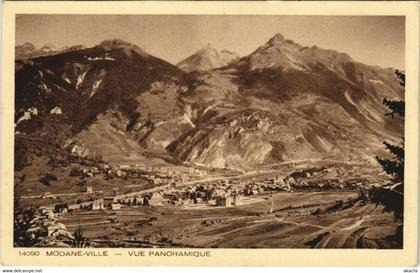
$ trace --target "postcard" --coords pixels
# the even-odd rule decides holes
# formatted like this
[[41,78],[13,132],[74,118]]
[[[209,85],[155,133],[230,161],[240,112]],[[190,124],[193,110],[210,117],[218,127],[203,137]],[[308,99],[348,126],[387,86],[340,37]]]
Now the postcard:
[[86,265],[283,266],[412,266],[417,264],[418,246],[419,88],[419,2],[106,2],[7,2],[3,4],[2,88],[1,203],[1,262],[6,265]]

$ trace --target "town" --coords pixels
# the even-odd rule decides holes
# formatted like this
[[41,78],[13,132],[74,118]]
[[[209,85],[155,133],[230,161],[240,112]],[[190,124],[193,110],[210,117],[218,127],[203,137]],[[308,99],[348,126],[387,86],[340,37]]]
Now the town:
[[[57,238],[72,238],[74,230],[81,227],[85,229],[93,228],[99,224],[108,224],[112,226],[118,226],[120,221],[118,215],[123,215],[127,211],[135,210],[140,211],[161,208],[168,208],[178,210],[195,211],[251,206],[259,202],[269,202],[268,212],[273,212],[273,197],[280,193],[309,192],[357,192],[375,183],[369,175],[360,175],[353,177],[348,176],[352,169],[358,170],[358,166],[350,166],[343,164],[330,163],[318,168],[304,168],[305,165],[293,164],[286,164],[278,170],[263,170],[259,172],[254,171],[243,174],[232,173],[222,178],[218,175],[210,176],[206,170],[190,167],[171,166],[157,167],[145,167],[125,165],[119,165],[112,167],[106,164],[100,164],[86,168],[72,168],[70,173],[72,177],[88,181],[90,178],[101,177],[106,180],[115,178],[132,179],[144,179],[153,183],[152,187],[146,189],[123,192],[97,190],[85,182],[81,192],[71,194],[68,202],[61,202],[65,194],[46,192],[38,196],[26,197],[22,200],[42,201],[42,205],[38,207],[37,213],[40,224],[29,232],[43,232],[52,242],[57,243]],[[82,223],[76,215],[94,215],[98,221]],[[146,222],[150,224],[155,218],[150,216]],[[286,170],[299,169],[287,174]],[[61,242],[57,245],[66,245]]]

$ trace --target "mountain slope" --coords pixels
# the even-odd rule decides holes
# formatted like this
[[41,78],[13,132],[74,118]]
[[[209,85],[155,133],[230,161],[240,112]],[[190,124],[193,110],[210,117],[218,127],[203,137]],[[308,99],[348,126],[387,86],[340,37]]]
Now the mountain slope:
[[[114,40],[103,42],[95,47],[86,49],[78,49],[52,56],[39,57],[34,59],[16,61],[16,99],[15,126],[17,132],[42,137],[48,135],[52,138],[66,143],[65,147],[82,156],[101,156],[108,160],[118,161],[118,153],[120,153],[120,160],[134,157],[141,158],[140,154],[143,150],[166,153],[165,147],[194,126],[189,119],[187,108],[179,99],[179,95],[188,88],[182,84],[184,72],[169,64],[146,53],[136,46],[122,41]],[[59,129],[53,131],[52,126]]]
[[194,53],[194,54],[179,62],[177,65],[179,68],[187,72],[198,71],[203,71],[221,67],[225,66],[239,59],[239,55],[233,52],[226,50],[219,51],[214,48],[213,49],[209,43],[207,46]]
[[188,99],[193,103],[200,105],[199,111],[205,112],[208,117],[206,122],[184,136],[171,146],[171,151],[183,160],[218,167],[244,167],[292,160],[327,157],[366,160],[375,164],[372,155],[377,154],[382,148],[382,142],[385,138],[395,142],[404,130],[396,121],[385,118],[386,109],[382,104],[383,97],[401,98],[403,94],[392,70],[357,63],[345,54],[313,47],[303,47],[292,41],[284,39],[282,35],[276,35],[264,45],[251,54],[226,67],[198,75],[198,79],[207,84],[198,85],[189,92]]
[[63,115],[71,120],[67,120],[75,127],[82,127],[94,119],[98,114],[103,112],[111,106],[121,107],[127,115],[132,110],[135,97],[140,94],[154,82],[160,80],[176,80],[182,73],[179,69],[162,60],[156,58],[147,54],[137,47],[121,41],[106,41],[93,48],[76,50],[52,56],[42,57],[25,61],[16,61],[16,117],[17,121],[25,111],[32,107],[36,107],[39,115],[49,115],[51,110],[55,107],[60,107]]
[[[396,120],[385,118],[386,109],[382,104],[383,98],[401,98],[403,94],[392,70],[362,64],[354,61],[346,54],[315,47],[304,47],[278,34],[251,54],[230,63],[201,62],[201,58],[192,57],[187,63],[202,66],[194,73],[187,74],[179,68],[148,54],[136,46],[119,40],[106,41],[92,48],[71,50],[57,55],[16,61],[16,130],[22,133],[34,134],[50,128],[49,123],[59,127],[67,140],[79,154],[101,156],[114,162],[137,158],[142,159],[144,154],[162,155],[195,164],[220,168],[254,169],[260,166],[289,161],[325,158],[333,158],[339,160],[354,160],[375,164],[373,156],[382,150],[382,140],[398,141],[403,129]],[[217,56],[210,47],[206,51]]]

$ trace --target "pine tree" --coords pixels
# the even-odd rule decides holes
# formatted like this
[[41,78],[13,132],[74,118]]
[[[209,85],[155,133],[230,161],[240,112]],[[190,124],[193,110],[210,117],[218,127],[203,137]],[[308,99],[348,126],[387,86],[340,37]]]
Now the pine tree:
[[77,226],[76,229],[73,234],[74,239],[73,239],[72,243],[72,247],[78,248],[82,248],[90,246],[89,245],[89,239],[84,236],[82,228],[79,226]]
[[38,243],[41,235],[41,230],[35,230],[31,233],[30,230],[37,227],[39,223],[38,223],[36,215],[36,209],[32,206],[29,208],[15,208],[14,223],[14,246],[19,247],[31,247]]
[[[405,153],[404,146],[404,138],[403,136],[401,142],[397,144],[392,144],[386,141],[383,142],[386,148],[390,153],[392,157],[391,159],[383,159],[376,157],[385,172],[392,177],[392,180],[395,184],[404,182],[404,157]],[[402,120],[404,123],[405,113],[405,100],[392,100],[384,99],[383,104],[391,110],[386,115],[394,118],[397,114]],[[398,79],[401,86],[405,89],[405,74],[396,69],[395,73]],[[402,187],[398,187],[400,190],[402,193]]]
[[31,247],[39,242],[39,238],[41,231],[39,230],[33,232],[29,232],[32,228],[36,227],[38,223],[36,215],[36,209],[32,206],[25,208],[21,206],[20,201],[20,196],[17,189],[18,187],[17,183],[22,184],[27,176],[24,175],[18,179],[21,181],[16,181],[14,187],[14,243],[14,247]]
[[[403,211],[404,169],[404,161],[405,153],[404,138],[403,136],[401,142],[397,144],[392,144],[386,141],[383,142],[387,151],[389,151],[390,158],[383,158],[375,157],[384,170],[391,178],[391,180],[394,185],[389,191],[382,188],[372,188],[369,194],[372,201],[378,204],[382,204],[384,207],[384,211],[393,212],[397,219],[403,219]],[[403,124],[405,117],[405,100],[394,100],[384,99],[383,103],[390,111],[385,115],[394,118],[397,116],[402,119]],[[405,74],[397,69],[395,73],[404,91],[405,85]]]

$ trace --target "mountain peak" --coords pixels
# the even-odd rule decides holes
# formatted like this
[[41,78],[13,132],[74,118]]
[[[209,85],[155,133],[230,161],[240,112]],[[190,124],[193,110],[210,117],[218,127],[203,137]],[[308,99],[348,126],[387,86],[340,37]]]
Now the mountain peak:
[[129,45],[127,44],[132,45],[132,44],[123,40],[119,39],[107,39],[109,40],[105,40],[99,43],[98,46],[107,46],[111,45],[114,46]]
[[260,47],[250,55],[243,59],[242,63],[247,62],[251,70],[257,69],[274,68],[278,68],[283,71],[292,70],[308,71],[321,65],[330,70],[334,71],[338,69],[341,74],[342,68],[338,68],[344,63],[350,62],[352,61],[351,57],[344,53],[340,53],[334,50],[320,48],[316,46],[309,47],[301,45],[289,39],[286,39],[282,34],[278,33],[271,38],[266,44]]
[[265,45],[265,47],[273,47],[279,46],[284,47],[282,46],[294,47],[298,49],[301,49],[303,46],[291,40],[284,37],[281,33],[278,33],[272,37]]
[[15,58],[18,59],[24,59],[29,57],[32,53],[36,51],[36,47],[32,44],[28,42],[26,42],[22,44],[15,47]]
[[209,43],[208,42],[204,48],[207,49],[212,49],[213,48],[211,44]]
[[22,44],[21,43],[20,47],[30,49],[34,49],[36,48],[32,43],[26,42]]
[[278,33],[274,35],[269,41],[270,44],[275,44],[284,43],[286,40],[284,36],[280,33]]
[[237,60],[240,56],[235,53],[227,50],[220,51],[212,47],[209,42],[208,44],[196,52],[192,55],[183,60],[177,64],[178,67],[187,72],[196,71],[203,71],[221,67],[225,66]]
[[198,49],[197,53],[206,54],[213,52],[217,52],[218,50],[213,47],[210,43],[207,43],[206,45],[199,50]]
[[107,51],[122,49],[125,53],[126,54],[130,55],[132,51],[133,51],[140,55],[144,57],[148,57],[149,55],[139,47],[136,45],[132,43],[127,42],[120,39],[112,39],[108,40],[105,40],[100,43],[95,47],[97,47],[101,48]]
[[100,47],[106,50],[121,49],[134,49],[141,50],[137,45],[124,41],[120,39],[112,39],[108,40],[105,40],[98,44],[97,47]]

